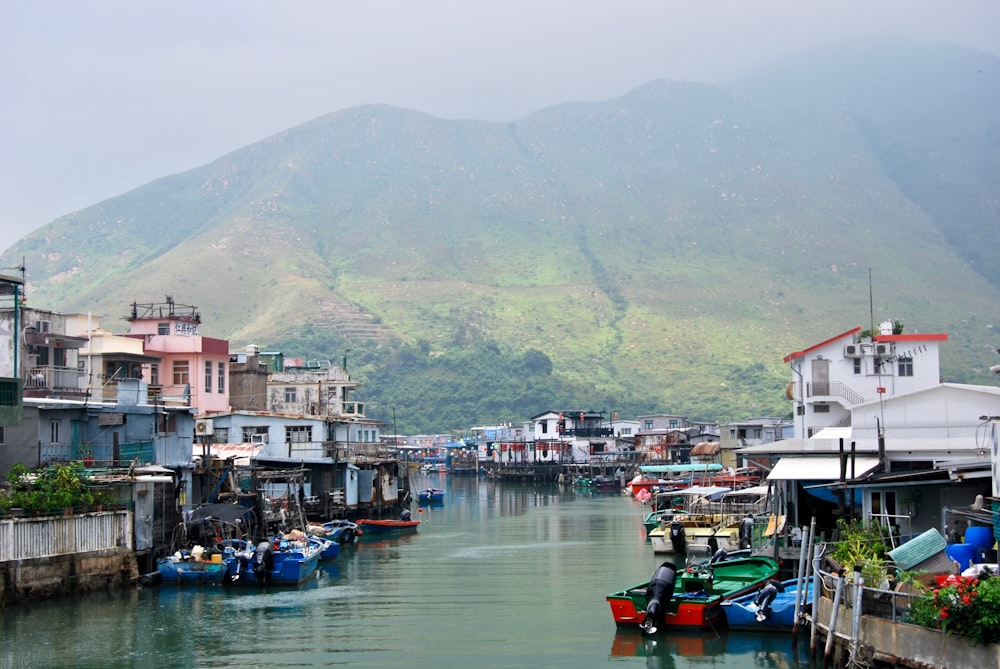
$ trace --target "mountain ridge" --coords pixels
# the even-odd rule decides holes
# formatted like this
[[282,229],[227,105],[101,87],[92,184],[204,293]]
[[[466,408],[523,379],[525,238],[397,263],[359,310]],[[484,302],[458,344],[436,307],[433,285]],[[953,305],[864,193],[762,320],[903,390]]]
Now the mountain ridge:
[[[524,419],[547,401],[592,408],[682,412],[702,419],[787,412],[781,391],[788,380],[781,356],[868,320],[900,320],[913,329],[954,332],[941,360],[949,380],[986,382],[996,337],[987,316],[1000,304],[1000,277],[982,269],[995,255],[955,234],[988,234],[989,212],[957,225],[945,215],[956,196],[987,203],[999,194],[971,166],[934,180],[933,165],[906,165],[915,147],[994,170],[999,162],[988,146],[952,146],[938,129],[926,134],[922,115],[895,113],[897,128],[857,104],[786,107],[760,83],[740,89],[655,80],[613,100],[558,104],[511,123],[443,119],[387,105],[367,105],[328,114],[196,167],[59,219],[21,240],[4,257],[27,257],[30,296],[57,310],[94,310],[112,319],[131,303],[170,293],[201,307],[205,331],[240,344],[288,347],[289,354],[339,359],[341,350],[352,349],[352,373],[363,378],[376,418],[407,400],[415,428],[457,429],[473,423]],[[461,387],[465,423],[441,425],[432,418],[449,399],[434,383]],[[463,387],[475,354],[508,371],[490,387]],[[999,125],[988,116],[963,113],[981,124],[960,129],[963,137],[991,137]],[[930,86],[915,73],[891,93]],[[870,109],[897,108],[906,101],[870,99]],[[348,321],[359,318],[375,327],[350,332]],[[424,392],[410,398],[400,387],[403,379]],[[346,309],[341,331],[331,305]],[[951,100],[959,108],[976,96]]]

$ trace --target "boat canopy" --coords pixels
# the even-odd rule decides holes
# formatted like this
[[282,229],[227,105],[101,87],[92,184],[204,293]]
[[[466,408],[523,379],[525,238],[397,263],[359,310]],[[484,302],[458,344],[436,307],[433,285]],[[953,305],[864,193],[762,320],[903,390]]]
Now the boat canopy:
[[703,464],[685,464],[663,465],[644,465],[639,468],[642,473],[669,474],[683,474],[695,472],[717,472],[723,469],[722,465],[717,463],[705,463]]

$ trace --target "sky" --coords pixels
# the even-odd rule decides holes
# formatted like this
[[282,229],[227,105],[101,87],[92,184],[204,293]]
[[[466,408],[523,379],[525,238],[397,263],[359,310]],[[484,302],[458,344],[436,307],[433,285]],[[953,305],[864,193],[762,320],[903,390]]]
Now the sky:
[[330,112],[366,104],[389,104],[449,119],[516,120],[555,103],[613,99],[656,78],[727,85],[750,69],[813,47],[879,37],[920,39],[956,44],[1000,55],[1000,3],[996,0],[600,0],[209,0],[148,0],[4,0],[0,10],[0,251],[55,219],[166,176],[204,165],[230,152]]

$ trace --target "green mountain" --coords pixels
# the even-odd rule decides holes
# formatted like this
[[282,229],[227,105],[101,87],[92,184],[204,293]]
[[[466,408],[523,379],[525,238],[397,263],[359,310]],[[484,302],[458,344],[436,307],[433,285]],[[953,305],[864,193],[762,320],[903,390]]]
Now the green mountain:
[[258,142],[205,166],[166,178],[55,221],[23,239],[5,254],[6,262],[26,257],[31,304],[49,309],[99,313],[109,326],[135,302],[157,301],[167,294],[201,309],[204,333],[293,355],[340,360],[344,354],[371,415],[402,431],[445,431],[526,417],[553,408],[617,411],[625,417],[652,410],[720,420],[789,413],[782,391],[790,376],[782,356],[857,325],[900,319],[908,331],[949,332],[942,363],[946,380],[989,384],[996,343],[992,319],[1000,303],[995,222],[1000,193],[999,118],[1000,58],[948,47],[909,44],[818,55],[746,80],[731,88],[656,80],[616,100],[555,106],[513,123],[444,120],[391,106],[368,106],[336,112]]

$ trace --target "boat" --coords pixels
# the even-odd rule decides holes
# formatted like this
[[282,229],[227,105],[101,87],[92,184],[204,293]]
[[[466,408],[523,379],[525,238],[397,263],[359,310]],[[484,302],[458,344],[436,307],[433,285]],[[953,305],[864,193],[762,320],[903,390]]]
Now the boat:
[[651,634],[660,629],[704,629],[725,624],[725,614],[722,607],[724,601],[755,592],[778,573],[779,565],[773,558],[765,556],[749,556],[715,562],[705,562],[682,569],[679,573],[672,562],[664,562],[658,567],[650,580],[606,595],[606,599],[609,603],[616,626],[624,628],[637,628]]
[[186,518],[174,528],[171,540],[171,553],[157,560],[157,570],[162,582],[181,585],[190,584],[223,584],[228,578],[228,568],[224,558],[233,554],[232,542],[243,542],[249,523],[252,510],[234,504],[218,503],[195,508]]
[[387,519],[383,520],[373,519],[362,519],[357,522],[362,531],[364,536],[394,534],[406,534],[416,532],[421,521],[415,520]]
[[445,492],[443,489],[433,488],[429,488],[418,491],[418,501],[421,503],[428,503],[441,502],[444,500]]
[[[762,611],[755,601],[760,591],[724,601],[722,607],[730,629],[787,631],[793,629],[796,597],[800,595],[798,579],[790,579],[781,582],[782,590],[777,593],[764,612],[763,618],[758,616]],[[806,590],[804,602],[800,600],[800,606],[809,607],[812,601],[814,582],[814,577],[809,577],[804,580]]]
[[157,569],[163,583],[171,583],[182,585],[220,584],[225,582],[228,574],[228,567],[223,560],[223,554],[218,552],[206,553],[200,544],[191,551],[183,550],[157,560]]
[[304,538],[290,538],[280,535],[272,541],[261,541],[254,546],[251,542],[245,542],[242,547],[224,560],[229,567],[229,582],[240,585],[266,584],[281,585],[296,585],[303,582],[316,571],[324,546],[304,534]]
[[[664,521],[648,532],[647,538],[655,553],[684,553],[690,549],[700,549],[710,555],[720,547],[713,544],[712,540],[724,519],[717,501],[732,489],[716,486],[696,486],[669,492],[670,502],[659,499],[656,508],[673,510],[673,516],[660,515]],[[683,536],[678,532],[683,528]]]
[[360,527],[354,522],[344,519],[338,519],[324,522],[318,525],[310,525],[309,528],[310,533],[323,538],[334,541],[341,545],[355,543],[361,532]]

